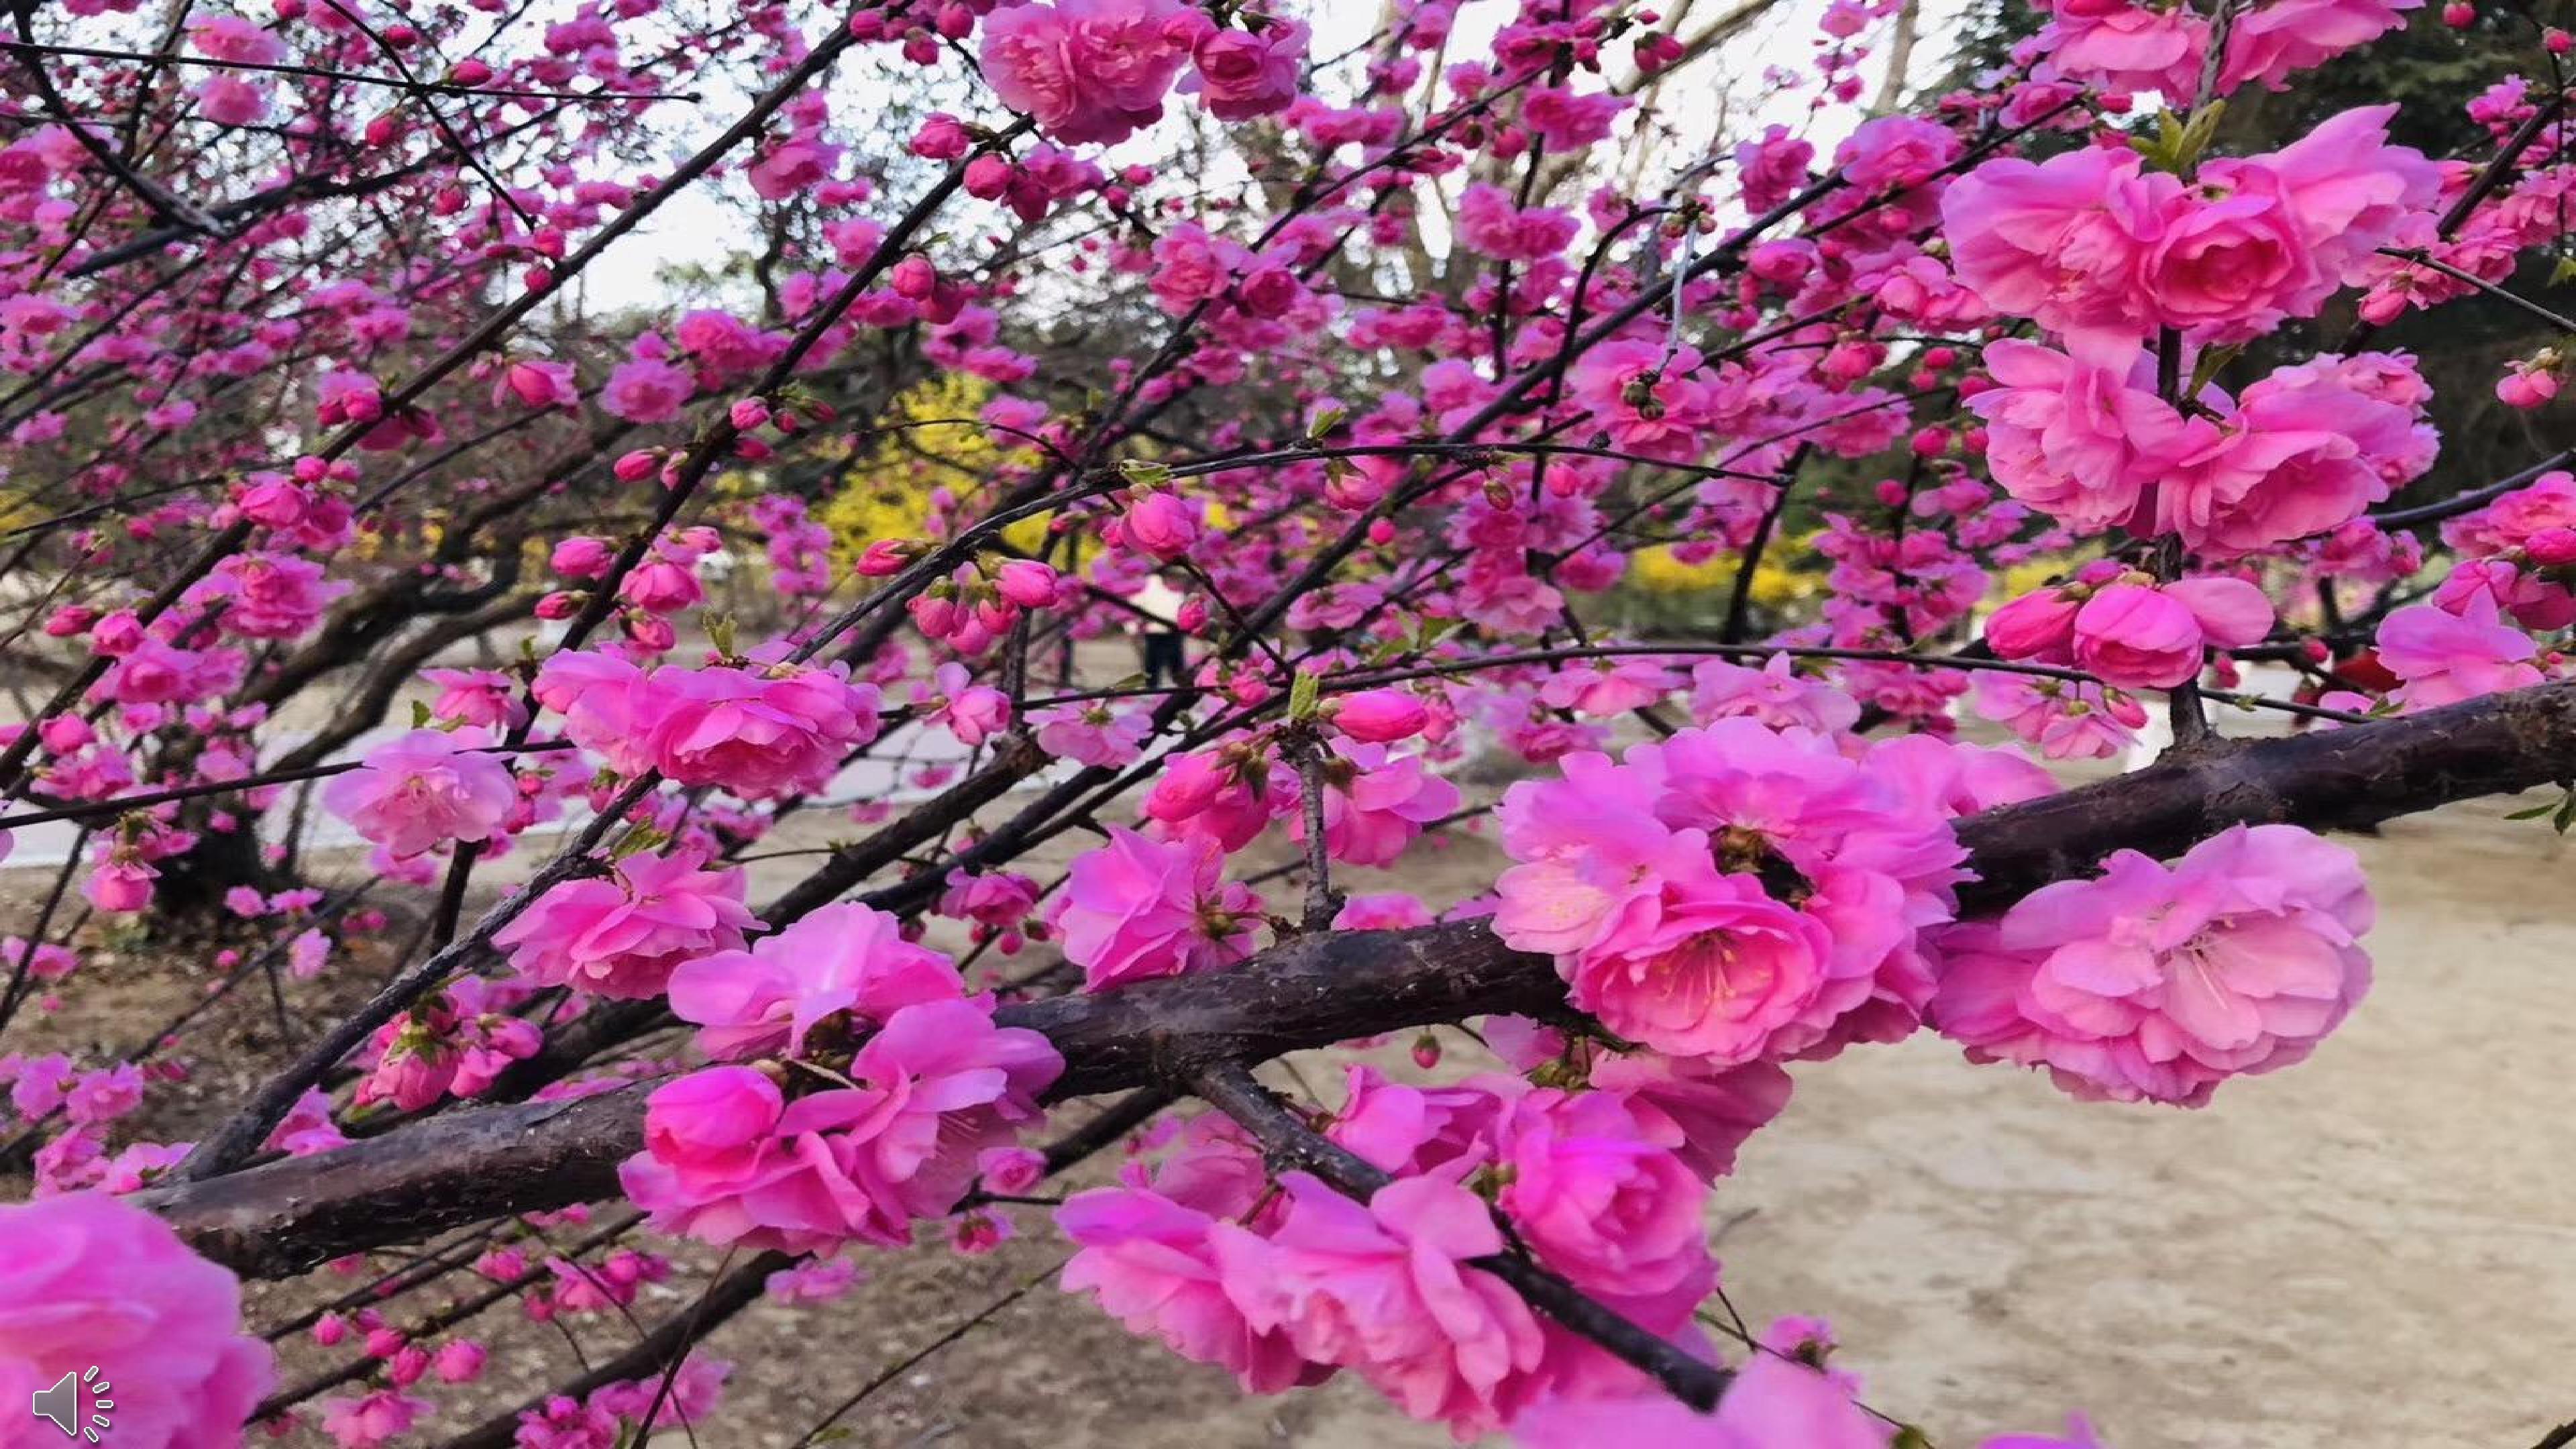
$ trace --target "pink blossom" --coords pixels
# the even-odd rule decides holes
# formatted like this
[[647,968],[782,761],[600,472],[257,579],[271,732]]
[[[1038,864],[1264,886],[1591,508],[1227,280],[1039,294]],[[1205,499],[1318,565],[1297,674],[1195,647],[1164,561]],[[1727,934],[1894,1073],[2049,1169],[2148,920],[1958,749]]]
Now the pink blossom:
[[[647,1149],[621,1166],[621,1183],[660,1228],[713,1242],[813,1252],[853,1240],[900,1246],[912,1220],[944,1216],[971,1184],[978,1154],[1009,1142],[1016,1128],[1039,1117],[1036,1096],[1062,1070],[1062,1061],[1042,1035],[1024,1029],[995,1027],[983,1005],[954,999],[899,1008],[861,1048],[848,1069],[856,1088],[829,1089],[794,1100],[765,1122],[771,1100],[739,1068],[669,1104],[663,1133],[648,1123]],[[703,1073],[661,1090],[667,1093],[712,1073]]]
[[1702,432],[1710,426],[1710,389],[1695,377],[1704,360],[1695,349],[1683,346],[1668,353],[1660,344],[1641,340],[1611,341],[1583,352],[1568,377],[1570,394],[1619,450],[1671,461],[1688,461],[1698,450]]
[[681,962],[670,974],[667,989],[674,1014],[701,1027],[698,1043],[712,1057],[739,1059],[778,1051],[801,1052],[807,1032],[826,1018],[845,1011],[866,1022],[882,1023],[904,1006],[961,999],[965,985],[945,955],[903,939],[900,921],[887,913],[853,902],[822,907],[746,949],[722,950]]
[[946,726],[959,742],[971,748],[1008,728],[1011,715],[1011,697],[994,687],[969,683],[969,673],[965,665],[953,662],[941,665],[936,674],[938,706],[927,718]]
[[1520,1295],[1467,1261],[1501,1252],[1503,1239],[1484,1203],[1454,1183],[1431,1177],[1400,1178],[1359,1205],[1303,1172],[1280,1178],[1289,1204],[1278,1231],[1265,1238],[1228,1223],[1214,1229],[1213,1243],[1222,1283],[1254,1332],[1280,1332],[1303,1358],[1350,1368],[1413,1417],[1446,1423],[1462,1437],[1490,1431],[1512,1420],[1537,1389],[1546,1338]]
[[696,390],[695,379],[686,371],[658,358],[637,357],[617,365],[599,395],[599,406],[613,416],[638,424],[655,424],[675,421]]
[[1087,989],[1098,990],[1127,981],[1212,970],[1248,957],[1261,919],[1259,898],[1247,886],[1223,879],[1224,857],[1216,843],[1202,836],[1160,843],[1119,826],[1110,826],[1110,843],[1076,858],[1048,919],[1062,935],[1064,957],[1084,969]]
[[1991,160],[1951,182],[1940,203],[1958,279],[1998,312],[2033,318],[2069,338],[2079,352],[2118,348],[2148,334],[2156,324],[2146,265],[2149,247],[2161,233],[2165,211],[2180,195],[2180,184],[2168,175],[2144,173],[2135,152],[2087,146],[2038,163],[2012,158]]
[[1390,688],[1346,694],[1331,705],[1332,726],[1354,740],[1371,743],[1395,743],[1421,733],[1429,719],[1429,711],[1419,698]]
[[690,847],[664,855],[638,854],[616,861],[607,879],[578,879],[557,884],[494,937],[494,944],[510,950],[511,966],[537,985],[564,986],[603,996],[645,1000],[663,993],[673,971],[685,960],[744,949],[744,931],[759,924],[744,904],[745,872],[699,870],[705,852]]
[[2032,343],[2000,338],[1985,349],[1986,367],[1998,385],[1968,399],[1968,406],[1988,423],[1988,460],[1994,477],[2013,498],[2087,533],[2129,519],[2184,431],[2183,417],[2136,380],[2133,367],[2105,368]]
[[422,671],[422,679],[440,688],[429,707],[432,717],[458,724],[504,729],[524,721],[526,709],[517,697],[517,683],[508,675],[497,670],[430,669]]
[[194,1255],[157,1216],[104,1195],[78,1193],[0,1207],[0,1396],[18,1425],[31,1395],[95,1364],[114,1385],[116,1441],[178,1449],[219,1449],[239,1442],[241,1428],[272,1382],[271,1351],[242,1330],[239,1287],[231,1274]]
[[1774,728],[1794,727],[1826,735],[1849,729],[1860,719],[1860,705],[1850,696],[1818,680],[1799,677],[1792,655],[1772,654],[1759,669],[1715,659],[1700,662],[1691,668],[1693,718],[1704,725],[1725,718],[1747,717]]
[[1588,1291],[1619,1302],[1649,1327],[1670,1330],[1685,1324],[1716,1281],[1716,1265],[1707,1252],[1703,1215],[1706,1186],[1671,1149],[1645,1138],[1622,1098],[1609,1092],[1565,1093],[1544,1089],[1518,1098],[1495,1129],[1497,1157],[1506,1181],[1496,1202],[1544,1263]]
[[2049,58],[2058,71],[2095,78],[2112,94],[2124,95],[2139,90],[2156,90],[2175,98],[2188,98],[2196,88],[2208,42],[2207,18],[2188,10],[2165,11],[2115,0],[2055,4],[2055,19],[2044,33],[2053,39]]
[[493,405],[498,406],[512,396],[525,406],[536,408],[577,408],[580,401],[579,389],[571,364],[542,360],[522,360],[507,364],[493,390]]
[[1977,679],[1975,707],[1978,716],[2001,724],[2021,740],[2037,746],[2048,759],[2101,758],[2120,753],[2136,741],[2135,731],[2148,723],[2147,710],[2131,695],[2095,684],[2075,684],[1986,671]]
[[[1339,742],[1322,767],[1326,786],[1322,800],[1328,853],[1334,858],[1358,865],[1386,866],[1395,862],[1424,826],[1455,811],[1461,798],[1455,786],[1427,771],[1420,756],[1392,757],[1384,746]],[[1302,813],[1292,818],[1292,836],[1302,842],[1306,826]]]
[[2419,8],[2424,0],[2273,0],[2238,17],[2230,32],[2219,83],[2224,90],[2255,81],[2274,91],[2284,90],[2290,73],[2316,67],[2338,55],[2365,44],[2403,25],[2402,13]]
[[1902,1034],[1933,987],[1913,940],[1916,927],[1944,920],[1960,851],[1943,821],[1897,785],[1846,757],[1831,739],[1734,718],[1631,749],[1619,765],[1595,754],[1567,755],[1561,779],[1514,785],[1500,808],[1507,851],[1520,863],[1500,879],[1494,929],[1515,948],[1554,955],[1575,1003],[1630,1041],[1724,1065],[1830,1050],[1850,1039]]
[[357,1397],[338,1397],[321,1401],[323,1429],[344,1449],[373,1449],[405,1434],[431,1408],[426,1400],[386,1387]]
[[2537,648],[2529,634],[2501,622],[2494,596],[2482,592],[2467,598],[2458,614],[2429,604],[2395,610],[2381,624],[2375,641],[2379,662],[2404,682],[2394,696],[2410,709],[2428,708],[2540,683],[2544,675],[2529,662]]
[[501,756],[474,751],[487,740],[480,729],[451,732],[413,730],[368,752],[363,768],[332,779],[323,789],[324,804],[365,838],[385,847],[397,858],[418,855],[450,841],[484,841],[495,835],[519,798],[512,776]]
[[1218,1365],[1233,1373],[1248,1393],[1273,1393],[1330,1377],[1334,1366],[1307,1361],[1278,1326],[1256,1330],[1230,1293],[1211,1240],[1220,1219],[1140,1186],[1089,1190],[1072,1196],[1055,1214],[1056,1225],[1078,1247],[1059,1280],[1065,1291],[1093,1293],[1104,1310],[1137,1334],[1152,1334],[1183,1359]]
[[1941,1030],[1979,1059],[2048,1067],[2059,1086],[2077,1096],[2201,1105],[2218,1082],[2231,1075],[2268,1071],[2300,1061],[2344,1018],[2370,984],[2370,960],[2356,943],[2372,922],[2372,903],[2353,854],[2291,825],[2239,826],[2201,843],[2170,867],[2130,850],[2111,856],[2098,879],[2055,882],[2017,903],[1998,924],[1957,927],[1941,943],[1947,966],[1930,1012]]
[[1527,1449],[1584,1449],[1611,1444],[1655,1445],[1657,1449],[1888,1449],[1896,1430],[1858,1407],[1849,1381],[1779,1353],[1755,1352],[1745,1361],[1713,1414],[1700,1415],[1666,1393],[1652,1392],[1597,1398],[1554,1396],[1534,1407],[1513,1425],[1514,1438]]
[[1202,34],[1191,49],[1195,72],[1179,86],[1183,92],[1196,92],[1211,115],[1223,121],[1247,121],[1283,110],[1297,97],[1300,71],[1306,57],[1310,31],[1303,22],[1262,16],[1260,30],[1213,28]]
[[199,15],[190,22],[189,35],[191,42],[200,53],[214,59],[251,64],[275,64],[285,59],[288,50],[280,38],[251,21],[231,15]]
[[1161,117],[1163,96],[1191,54],[1187,29],[1173,24],[1181,12],[1170,0],[1059,0],[998,10],[984,19],[981,59],[986,79],[1002,102],[1031,116],[1051,139],[1067,144],[1120,141]]
[[644,681],[643,707],[650,713],[632,722],[657,768],[668,778],[685,785],[716,785],[749,800],[820,790],[839,769],[845,753],[873,738],[878,728],[876,689],[850,683],[838,669],[713,666],[697,670],[659,669]]
[[1164,491],[1145,493],[1136,499],[1122,516],[1123,537],[1133,546],[1165,561],[1180,557],[1199,539],[1203,526],[1199,505]]
[[2072,625],[2075,662],[2110,686],[2122,688],[2175,687],[2198,675],[2207,647],[2240,648],[2259,642],[2272,624],[2272,607],[2259,589],[2240,579],[2207,576],[2160,587],[2116,581],[2096,591],[2073,616]]

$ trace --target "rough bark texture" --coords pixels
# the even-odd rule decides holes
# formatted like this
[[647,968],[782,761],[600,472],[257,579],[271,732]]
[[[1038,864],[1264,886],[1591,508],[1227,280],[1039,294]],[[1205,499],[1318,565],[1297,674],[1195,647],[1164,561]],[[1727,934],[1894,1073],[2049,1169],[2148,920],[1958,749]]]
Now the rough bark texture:
[[[2119,848],[2167,856],[2234,824],[2292,820],[2323,828],[2364,826],[2459,799],[2518,790],[2576,777],[2576,684],[2557,684],[2373,724],[2228,747],[1960,822],[1980,882],[1962,893],[1967,909],[1991,912],[2045,882],[2081,872]],[[1548,960],[1507,950],[1480,921],[1395,932],[1338,933],[1292,941],[1226,972],[1006,1006],[1000,1020],[1047,1033],[1068,1061],[1054,1099],[1144,1087],[1181,1089],[1220,1062],[1251,1062],[1365,1035],[1497,1012],[1541,1012],[1562,1004],[1562,989]],[[446,1227],[614,1195],[616,1163],[637,1149],[646,1083],[583,1100],[455,1111],[346,1148],[138,1194],[207,1256],[254,1277],[294,1274],[341,1253],[416,1239]]]

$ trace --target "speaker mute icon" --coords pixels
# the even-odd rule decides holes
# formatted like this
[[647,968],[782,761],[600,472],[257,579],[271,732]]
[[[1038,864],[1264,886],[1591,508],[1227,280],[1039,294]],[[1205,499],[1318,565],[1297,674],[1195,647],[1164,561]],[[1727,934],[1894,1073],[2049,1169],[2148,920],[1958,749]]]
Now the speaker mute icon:
[[98,1444],[110,1427],[114,1401],[105,1397],[112,1387],[95,1364],[82,1373],[68,1370],[52,1386],[30,1395],[33,1415],[50,1421],[68,1437]]

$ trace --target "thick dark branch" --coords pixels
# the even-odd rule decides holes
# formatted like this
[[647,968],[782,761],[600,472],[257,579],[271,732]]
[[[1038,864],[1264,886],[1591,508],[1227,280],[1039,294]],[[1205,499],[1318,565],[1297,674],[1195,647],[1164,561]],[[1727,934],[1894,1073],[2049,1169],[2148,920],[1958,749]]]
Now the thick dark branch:
[[[2524,789],[2576,776],[2576,683],[2545,686],[2373,724],[2257,742],[1971,817],[1959,827],[1981,881],[1962,892],[1966,908],[1990,912],[2046,882],[2078,873],[2123,847],[2167,856],[2234,824],[2292,820],[2326,828],[2363,826],[2456,800]],[[1486,1014],[1540,1012],[1562,1004],[1563,990],[1548,959],[1510,951],[1478,920],[1405,931],[1335,933],[1292,941],[1227,971],[1003,1007],[999,1020],[1045,1032],[1068,1062],[1055,1099],[1152,1086],[1181,1087],[1223,1062],[1255,1062],[1352,1038]],[[283,1276],[349,1251],[416,1239],[444,1227],[615,1195],[615,1163],[637,1149],[645,1085],[573,1103],[456,1111],[354,1146],[140,1195],[207,1255],[248,1274]]]

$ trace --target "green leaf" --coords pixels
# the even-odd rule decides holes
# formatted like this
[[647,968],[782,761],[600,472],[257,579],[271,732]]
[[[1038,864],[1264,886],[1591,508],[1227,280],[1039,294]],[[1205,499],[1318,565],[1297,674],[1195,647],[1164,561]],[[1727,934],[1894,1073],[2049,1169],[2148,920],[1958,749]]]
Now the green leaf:
[[651,826],[639,825],[629,831],[612,850],[612,858],[620,860],[652,850],[669,841],[673,837]]
[[411,720],[413,729],[426,728],[432,718],[428,703],[414,699],[411,703]]
[[1300,669],[1293,676],[1288,716],[1293,720],[1305,720],[1313,718],[1319,705],[1321,675]]
[[1167,465],[1139,459],[1127,459],[1120,462],[1117,467],[1120,475],[1130,483],[1142,486],[1154,486],[1169,481],[1172,471]]

